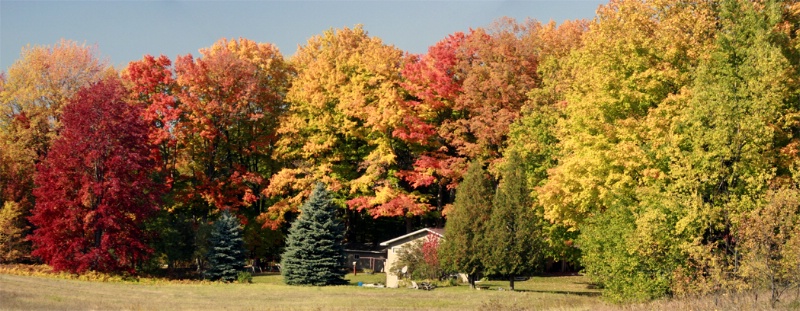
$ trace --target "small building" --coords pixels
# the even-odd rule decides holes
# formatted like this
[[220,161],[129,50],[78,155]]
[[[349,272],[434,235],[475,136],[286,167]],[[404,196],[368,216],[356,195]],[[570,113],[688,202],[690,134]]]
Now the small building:
[[399,253],[403,246],[407,244],[412,243],[425,238],[430,234],[434,234],[444,239],[444,230],[440,228],[424,228],[393,239],[380,243],[381,246],[386,247],[386,251],[387,259],[384,268],[386,275],[386,287],[393,288],[397,288],[399,285],[399,276],[392,273],[391,270],[393,265],[397,262]]

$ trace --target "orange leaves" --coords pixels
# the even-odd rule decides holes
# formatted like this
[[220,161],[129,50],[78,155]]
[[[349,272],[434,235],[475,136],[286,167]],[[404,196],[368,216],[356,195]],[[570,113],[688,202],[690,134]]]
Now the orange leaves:
[[190,55],[177,58],[175,67],[177,84],[180,88],[176,94],[183,112],[181,122],[177,123],[175,135],[184,146],[182,150],[194,163],[188,166],[197,188],[202,190],[208,203],[218,207],[233,207],[250,205],[258,200],[266,179],[273,171],[263,169],[271,167],[271,146],[275,144],[277,121],[285,107],[283,97],[288,87],[291,70],[274,45],[257,43],[246,39],[230,40],[222,39],[209,48],[200,50],[202,57],[196,59]]
[[[0,125],[7,123],[18,115],[25,113],[29,126],[17,129],[13,132],[1,133],[10,137],[2,137],[7,141],[12,141],[16,143],[13,148],[26,149],[35,154],[28,156],[28,160],[33,161],[47,152],[49,141],[55,137],[60,126],[60,119],[63,105],[81,88],[100,79],[106,73],[107,65],[96,58],[94,49],[69,41],[63,40],[56,45],[27,47],[22,50],[22,58],[10,67],[0,96],[0,100],[3,104],[0,108]],[[3,130],[8,130],[4,125]]]
[[201,56],[196,58],[191,55],[177,57],[173,70],[169,59],[164,56],[159,57],[145,56],[143,60],[131,63],[122,75],[128,82],[134,100],[144,106],[143,118],[150,123],[149,141],[154,142],[153,157],[162,163],[162,178],[169,186],[174,182],[180,189],[173,190],[179,205],[187,205],[201,216],[216,209],[244,208],[256,205],[258,209],[265,198],[262,192],[277,168],[272,156],[277,136],[276,129],[280,118],[287,106],[283,100],[288,88],[292,70],[275,46],[245,39],[233,40],[222,39],[210,47],[200,50]]
[[529,91],[539,86],[538,65],[543,53],[564,49],[559,47],[568,43],[552,42],[554,24],[544,28],[537,22],[522,24],[509,19],[498,22],[491,30],[475,29],[466,34],[460,32],[449,36],[430,48],[426,55],[408,55],[402,74],[408,79],[402,86],[411,94],[411,99],[403,102],[404,124],[394,132],[397,137],[423,150],[414,167],[413,172],[401,172],[401,176],[415,187],[431,185],[435,178],[441,185],[454,186],[465,169],[464,163],[469,159],[486,158],[491,161],[499,157],[511,124],[519,117],[521,108],[527,100]]
[[399,112],[401,95],[399,67],[402,56],[401,50],[383,44],[380,39],[371,37],[359,25],[352,29],[329,30],[322,35],[311,38],[305,46],[301,47],[291,61],[297,70],[297,74],[287,95],[287,99],[291,102],[289,113],[281,121],[277,157],[291,164],[272,177],[268,191],[283,198],[277,205],[295,208],[300,204],[308,186],[315,181],[325,182],[334,191],[350,189],[347,195],[368,195],[374,193],[379,185],[390,185],[395,190],[399,185],[386,180],[395,177],[388,172],[396,166],[397,158],[392,132],[401,123],[403,115]]
[[[130,63],[121,75],[129,90],[132,102],[143,107],[142,114],[143,119],[149,124],[148,129],[149,140],[152,144],[151,156],[159,165],[159,171],[164,174],[169,174],[169,171],[174,170],[174,160],[177,144],[174,135],[174,128],[180,117],[181,111],[177,106],[177,101],[173,92],[178,88],[171,69],[171,62],[167,57],[162,55],[157,58],[147,54],[142,60]],[[171,187],[173,181],[168,177],[167,187]]]

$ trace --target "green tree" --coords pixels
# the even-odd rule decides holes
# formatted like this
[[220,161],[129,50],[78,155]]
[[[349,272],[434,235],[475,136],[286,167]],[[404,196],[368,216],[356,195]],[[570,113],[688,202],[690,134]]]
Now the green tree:
[[215,223],[211,232],[210,245],[208,256],[209,269],[205,273],[205,278],[213,280],[222,280],[227,282],[231,282],[237,279],[237,274],[244,269],[245,261],[245,252],[240,221],[226,209]]
[[563,60],[556,60],[552,73],[542,75],[567,81],[545,81],[555,92],[550,93],[543,89],[532,94],[535,102],[564,99],[556,105],[558,120],[551,129],[558,147],[553,169],[547,169],[547,179],[536,187],[536,198],[545,209],[545,218],[566,227],[555,227],[554,233],[580,232],[579,243],[587,275],[606,289],[602,294],[612,300],[644,300],[669,294],[673,269],[684,261],[675,227],[682,208],[667,193],[671,164],[676,155],[672,144],[677,137],[672,134],[674,121],[690,96],[689,89],[701,56],[706,55],[713,44],[716,19],[715,4],[708,1],[619,0],[611,2],[598,10],[598,15],[581,38],[581,44]]
[[301,208],[301,215],[291,226],[287,239],[287,244],[281,260],[284,283],[291,285],[313,285],[318,286],[343,284],[347,282],[343,278],[346,271],[342,269],[345,260],[343,247],[341,243],[344,237],[343,225],[336,214],[337,206],[332,200],[330,194],[322,183],[317,183],[309,198]]
[[191,261],[195,250],[194,245],[195,231],[190,220],[184,215],[172,213],[163,209],[157,212],[146,224],[146,229],[153,237],[149,244],[154,252],[152,259],[154,260],[153,264],[159,266],[165,262],[168,267],[168,272],[172,274],[177,263],[187,263]]
[[669,196],[679,203],[680,210],[677,214],[676,233],[683,239],[681,247],[689,255],[686,275],[693,291],[716,292],[747,289],[753,285],[738,277],[744,244],[730,237],[737,235],[742,218],[766,204],[767,185],[778,186],[790,179],[790,168],[781,163],[777,150],[783,149],[789,138],[796,135],[783,124],[793,90],[788,85],[796,74],[792,71],[773,30],[781,17],[781,4],[771,1],[759,4],[738,0],[726,0],[719,4],[719,29],[714,48],[697,69],[691,98],[673,125],[676,149],[670,166],[671,184],[667,189]]
[[531,272],[540,267],[545,253],[545,246],[542,225],[543,221],[542,214],[532,207],[530,193],[521,159],[516,152],[512,152],[505,158],[506,162],[501,169],[502,179],[496,192],[490,219],[486,227],[485,235],[487,242],[483,260],[488,273],[504,275],[508,277],[510,290],[514,290],[514,280],[516,276]]
[[455,271],[468,274],[471,287],[475,287],[474,283],[478,274],[484,272],[484,265],[482,260],[483,254],[486,250],[484,246],[484,237],[485,227],[490,218],[492,206],[491,198],[493,193],[493,182],[484,170],[481,161],[474,161],[469,167],[464,179],[458,187],[454,204],[451,211],[447,212],[447,221],[445,227],[445,234],[447,238],[440,247],[440,255],[443,268],[448,271]]

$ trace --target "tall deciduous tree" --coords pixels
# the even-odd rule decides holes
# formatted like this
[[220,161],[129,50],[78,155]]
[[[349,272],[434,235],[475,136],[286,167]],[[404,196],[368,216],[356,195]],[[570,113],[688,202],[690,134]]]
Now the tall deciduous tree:
[[[548,171],[557,165],[560,154],[556,126],[563,114],[562,110],[566,102],[565,96],[570,87],[570,83],[574,78],[567,65],[570,53],[581,45],[581,39],[588,26],[588,22],[582,20],[565,22],[556,28],[554,22],[545,26],[540,36],[543,51],[538,71],[542,79],[540,85],[529,92],[529,99],[523,108],[521,117],[510,126],[504,154],[517,153],[520,157],[528,184],[531,189],[531,209],[543,210],[538,194],[534,189],[543,186],[548,180]],[[547,256],[561,262],[562,269],[566,269],[568,263],[577,263],[581,252],[573,243],[580,232],[559,222],[548,223],[543,226],[545,238],[548,244],[546,250]]]
[[537,198],[545,208],[546,217],[573,230],[579,230],[583,264],[589,276],[606,287],[603,295],[612,300],[644,300],[665,295],[670,291],[672,272],[683,260],[674,224],[680,209],[673,199],[665,195],[672,158],[672,123],[689,96],[688,90],[701,56],[706,54],[713,42],[716,19],[715,5],[707,1],[621,1],[612,1],[598,10],[598,16],[583,36],[580,45],[561,65],[568,84],[558,111],[562,116],[553,129],[559,148],[557,164],[547,172],[548,179],[537,189]]
[[486,249],[483,259],[487,272],[506,276],[509,281],[510,289],[514,291],[514,283],[515,277],[526,273],[530,273],[541,267],[546,251],[546,244],[542,229],[544,223],[543,214],[539,209],[534,209],[530,196],[531,190],[528,186],[525,171],[520,158],[516,152],[509,152],[501,169],[501,180],[495,195],[490,219],[485,229]]
[[[34,204],[33,194],[35,165],[47,154],[53,139],[57,138],[61,125],[62,109],[78,90],[98,80],[111,70],[106,63],[99,60],[95,49],[69,41],[63,40],[54,45],[26,47],[22,49],[21,58],[10,67],[7,75],[3,74],[0,80],[0,204],[7,202],[14,202],[22,213],[22,218],[27,219]],[[24,221],[18,224],[24,227],[28,224]],[[22,238],[31,232],[26,230],[23,234]]]
[[322,183],[317,183],[309,198],[303,206],[301,215],[292,225],[290,229],[285,250],[282,256],[282,273],[285,283],[291,285],[314,285],[318,286],[342,284],[346,282],[343,278],[345,271],[341,268],[345,265],[344,249],[341,243],[344,238],[344,229],[336,213],[338,208],[332,200],[331,195]]
[[[407,56],[402,75],[407,79],[403,84],[409,95],[403,103],[403,125],[395,130],[395,135],[409,145],[415,156],[412,168],[400,171],[399,175],[412,186],[427,194],[424,199],[435,203],[440,211],[453,200],[451,190],[457,185],[466,169],[466,162],[482,157],[490,163],[489,170],[494,171],[494,163],[500,158],[506,142],[511,124],[520,117],[521,109],[528,99],[528,92],[540,86],[541,79],[538,72],[540,61],[548,55],[562,53],[575,43],[569,42],[577,36],[552,23],[545,25],[532,20],[522,23],[509,19],[502,19],[487,29],[479,28],[466,33],[456,33],[430,47],[427,54]],[[581,33],[580,23],[567,23],[567,27]]]
[[[260,195],[269,177],[279,169],[271,157],[277,138],[278,119],[286,110],[285,95],[289,86],[290,68],[274,45],[266,43],[256,43],[248,39],[230,40],[222,39],[210,47],[200,50],[201,57],[195,58],[190,55],[179,57],[175,63],[176,79],[179,90],[175,93],[179,101],[181,116],[174,129],[179,149],[177,168],[187,188],[178,199],[195,210],[195,214],[202,216],[214,209],[241,208],[265,209],[265,199]],[[162,118],[168,121],[168,106]],[[163,109],[155,107],[156,112]]]
[[796,164],[787,165],[776,156],[794,134],[791,126],[784,125],[785,114],[790,106],[796,106],[790,98],[795,88],[790,86],[796,73],[786,58],[774,27],[781,20],[783,4],[775,1],[765,1],[763,5],[741,0],[727,0],[720,3],[719,22],[720,27],[713,51],[697,70],[692,96],[674,128],[680,153],[676,154],[671,168],[674,187],[669,188],[671,197],[677,198],[684,210],[677,221],[679,232],[687,238],[682,245],[691,255],[688,261],[700,269],[687,269],[693,285],[703,284],[705,291],[739,289],[744,285],[732,277],[739,269],[739,253],[745,251],[733,237],[737,235],[737,224],[753,210],[761,210],[766,203],[767,185],[779,186],[791,179],[790,172]]
[[159,188],[148,179],[155,168],[148,154],[147,128],[140,117],[139,110],[125,101],[127,92],[116,78],[107,78],[80,91],[64,109],[62,134],[53,144],[44,161],[37,166],[35,195],[37,200],[31,221],[36,227],[31,239],[36,247],[32,254],[41,258],[56,270],[65,270],[77,273],[88,270],[107,272],[135,272],[135,265],[146,257],[150,251],[141,230],[142,223],[155,211]]
[[289,112],[282,121],[279,132],[278,157],[290,165],[271,178],[268,194],[281,199],[270,208],[269,218],[279,225],[284,213],[296,210],[316,180],[325,181],[338,197],[346,200],[349,207],[358,211],[366,211],[374,217],[410,217],[427,213],[428,205],[420,203],[417,194],[408,191],[395,175],[401,166],[409,166],[411,159],[404,145],[394,138],[393,131],[402,120],[399,111],[402,51],[392,46],[385,45],[379,38],[371,37],[360,25],[352,29],[347,28],[326,31],[323,35],[311,38],[291,59],[298,71],[287,97],[291,104]]
[[483,170],[481,161],[474,161],[469,167],[463,180],[457,189],[456,199],[452,209],[447,215],[447,221],[445,227],[445,239],[440,248],[441,261],[444,269],[450,271],[456,271],[468,274],[470,285],[474,288],[478,273],[483,273],[485,267],[483,259],[487,250],[485,237],[486,227],[491,216],[493,188],[493,183],[487,173]]

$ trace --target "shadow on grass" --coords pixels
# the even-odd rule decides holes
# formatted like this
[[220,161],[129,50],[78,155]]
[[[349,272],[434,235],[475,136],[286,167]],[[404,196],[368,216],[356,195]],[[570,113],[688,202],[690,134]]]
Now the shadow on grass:
[[552,290],[541,290],[521,289],[516,289],[515,292],[525,292],[540,293],[557,294],[572,295],[590,297],[597,297],[601,296],[601,292],[588,292],[574,291]]

